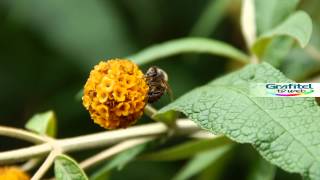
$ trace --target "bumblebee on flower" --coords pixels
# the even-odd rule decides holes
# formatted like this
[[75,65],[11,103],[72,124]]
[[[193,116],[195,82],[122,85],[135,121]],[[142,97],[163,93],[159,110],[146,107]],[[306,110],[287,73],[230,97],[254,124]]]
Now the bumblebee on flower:
[[125,128],[133,124],[142,116],[144,108],[148,102],[153,102],[159,99],[168,88],[166,81],[168,76],[161,69],[154,67],[150,68],[145,75],[143,73],[136,64],[128,60],[120,59],[111,59],[113,60],[103,61],[96,65],[90,73],[89,77],[84,87],[84,94],[82,98],[84,107],[89,111],[90,115],[94,122],[107,129]]

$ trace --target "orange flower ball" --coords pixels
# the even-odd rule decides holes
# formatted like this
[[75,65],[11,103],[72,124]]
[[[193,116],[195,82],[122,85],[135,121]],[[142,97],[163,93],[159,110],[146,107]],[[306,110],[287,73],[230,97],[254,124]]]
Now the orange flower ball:
[[10,166],[6,167],[0,167],[0,179],[3,180],[29,180],[30,178],[26,173],[17,167],[12,166],[8,167]]
[[147,100],[148,86],[143,73],[136,64],[128,60],[118,59],[113,59],[105,62],[101,62],[97,65],[94,68],[90,73],[90,75],[84,87],[84,94],[82,98],[84,107],[88,110],[94,122],[107,129],[125,128],[135,123],[137,119],[141,117]]

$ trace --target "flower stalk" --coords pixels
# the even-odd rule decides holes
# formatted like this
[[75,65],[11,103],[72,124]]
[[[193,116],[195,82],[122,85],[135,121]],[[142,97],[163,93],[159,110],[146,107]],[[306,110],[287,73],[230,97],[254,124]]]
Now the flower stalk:
[[[101,147],[110,145],[126,140],[139,137],[147,137],[158,136],[164,134],[168,131],[168,127],[165,124],[158,122],[149,124],[145,125],[135,126],[129,128],[103,132],[69,138],[55,140],[55,146],[61,148],[61,152],[67,152],[80,151],[86,149]],[[48,154],[54,149],[51,142],[47,142],[41,144],[15,150],[0,152],[0,164],[5,164],[24,161],[31,158],[44,156]],[[184,119],[178,119],[177,122],[177,135],[190,134],[200,130],[196,124],[191,121]],[[2,131],[6,130],[6,127],[1,127],[0,134],[6,135],[1,132]],[[17,129],[20,132],[24,130]]]

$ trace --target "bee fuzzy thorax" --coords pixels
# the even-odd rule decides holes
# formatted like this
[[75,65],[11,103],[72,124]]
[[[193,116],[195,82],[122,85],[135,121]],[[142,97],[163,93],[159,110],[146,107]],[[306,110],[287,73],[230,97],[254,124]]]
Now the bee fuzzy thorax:
[[168,80],[168,76],[166,72],[161,69],[155,66],[153,66],[149,68],[145,74],[146,81],[149,87],[148,96],[148,102],[151,103],[152,103],[160,99],[163,94],[168,91],[169,87],[167,82]]

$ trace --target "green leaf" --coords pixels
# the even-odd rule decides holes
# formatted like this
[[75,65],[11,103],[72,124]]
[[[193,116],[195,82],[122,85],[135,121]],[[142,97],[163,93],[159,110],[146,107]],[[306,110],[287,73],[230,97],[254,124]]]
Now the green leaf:
[[195,140],[182,144],[162,150],[161,150],[157,152],[153,152],[149,154],[144,155],[140,158],[150,160],[167,161],[171,161],[176,160],[185,159],[196,154],[197,153],[214,148],[222,146],[227,144],[231,144],[233,142],[228,139],[222,136],[213,139]]
[[264,158],[259,158],[257,162],[253,167],[252,170],[249,175],[248,180],[273,180],[275,176],[276,168],[276,167],[271,164],[263,159]]
[[174,124],[175,122],[175,121],[179,115],[179,113],[171,111],[171,112],[164,113],[160,115],[156,116],[153,115],[152,118],[157,121],[165,123],[165,124],[170,126]]
[[190,36],[197,36],[208,37],[216,29],[218,24],[222,21],[224,17],[227,13],[227,9],[231,3],[233,1],[229,0],[212,0],[210,1],[209,1],[204,10],[195,24],[191,31]]
[[211,164],[215,162],[223,156],[230,150],[232,146],[229,144],[219,147],[215,148],[214,149],[199,153],[187,163],[187,165],[183,167],[181,171],[179,171],[177,175],[172,179],[176,180],[182,180],[189,179],[193,176],[200,172],[211,165]]
[[297,41],[301,47],[305,47],[308,43],[310,39],[312,31],[312,23],[311,19],[306,13],[302,11],[298,11],[290,16],[283,22],[279,25],[273,29],[262,34],[257,40],[254,44],[252,48],[252,51],[260,57],[263,55],[264,51],[269,43],[271,42],[272,38],[279,36],[287,36],[291,37]]
[[222,179],[223,173],[225,169],[229,168],[228,165],[229,165],[231,160],[235,160],[233,158],[233,154],[230,150],[222,156],[218,158],[218,159],[214,161],[199,174],[196,179],[199,180],[217,180]]
[[284,60],[284,59],[288,54],[291,49],[292,45],[294,44],[294,40],[292,38],[285,36],[281,36],[279,37],[273,38],[267,47],[266,46],[265,53],[264,51],[262,58],[261,56],[262,61],[268,62],[269,63],[275,67],[277,68],[280,67]]
[[303,49],[296,47],[291,50],[289,54],[285,58],[283,66],[281,66],[281,71],[288,77],[293,80],[301,82],[306,81],[312,79],[312,77],[320,72],[320,62],[317,53],[317,47],[320,47],[320,24],[314,23],[311,41],[305,49]]
[[281,69],[284,74],[288,77],[295,80],[300,82],[305,81],[311,77],[319,72],[320,72],[320,61],[314,59],[303,50],[303,49],[299,48],[295,48],[291,50],[289,55],[287,56]]
[[58,155],[55,159],[54,164],[54,168],[55,178],[58,180],[88,180],[88,179],[86,175],[83,170],[79,167],[76,161],[66,155]]
[[55,137],[56,133],[56,117],[54,112],[50,110],[50,111],[45,112],[36,114],[30,118],[25,126],[26,128],[27,129],[43,135],[47,135],[53,137]]
[[148,143],[144,143],[136,146],[118,154],[110,161],[97,171],[89,178],[92,180],[101,180],[109,174],[112,169],[116,168],[119,170],[120,170],[127,164],[131,161],[138,155],[142,152],[144,151],[147,146]]
[[182,112],[201,127],[216,134],[223,134],[235,141],[242,143],[250,143],[256,148],[265,159],[274,164],[289,172],[295,172],[314,180],[320,178],[320,137],[320,110],[314,98],[290,98],[286,97],[272,98],[254,97],[250,96],[249,83],[284,82],[292,82],[280,72],[267,63],[261,64],[249,65],[239,71],[230,74],[192,91],[181,97],[172,103],[160,110],[159,114],[174,110]]
[[258,34],[261,34],[272,29],[273,28],[278,25],[290,15],[295,9],[299,2],[299,0],[255,0],[255,6],[256,22]]
[[[299,2],[299,0],[267,0],[269,1],[263,0],[255,0],[256,18],[256,23],[257,27],[258,35],[260,35],[272,29],[284,21],[289,15],[293,13]],[[261,53],[260,57],[261,61],[265,61],[269,63],[278,68],[282,64],[285,57],[288,53],[292,46],[294,42],[293,38],[289,37],[285,37],[279,36],[281,37],[274,37]]]
[[218,55],[226,57],[237,60],[243,63],[249,63],[249,57],[239,50],[235,48],[228,44],[219,41],[203,38],[185,38],[181,39],[173,40],[156,45],[150,47],[140,52],[127,58],[132,60],[136,63],[140,65],[144,64],[149,63],[158,59],[183,53],[206,53],[214,55]]

